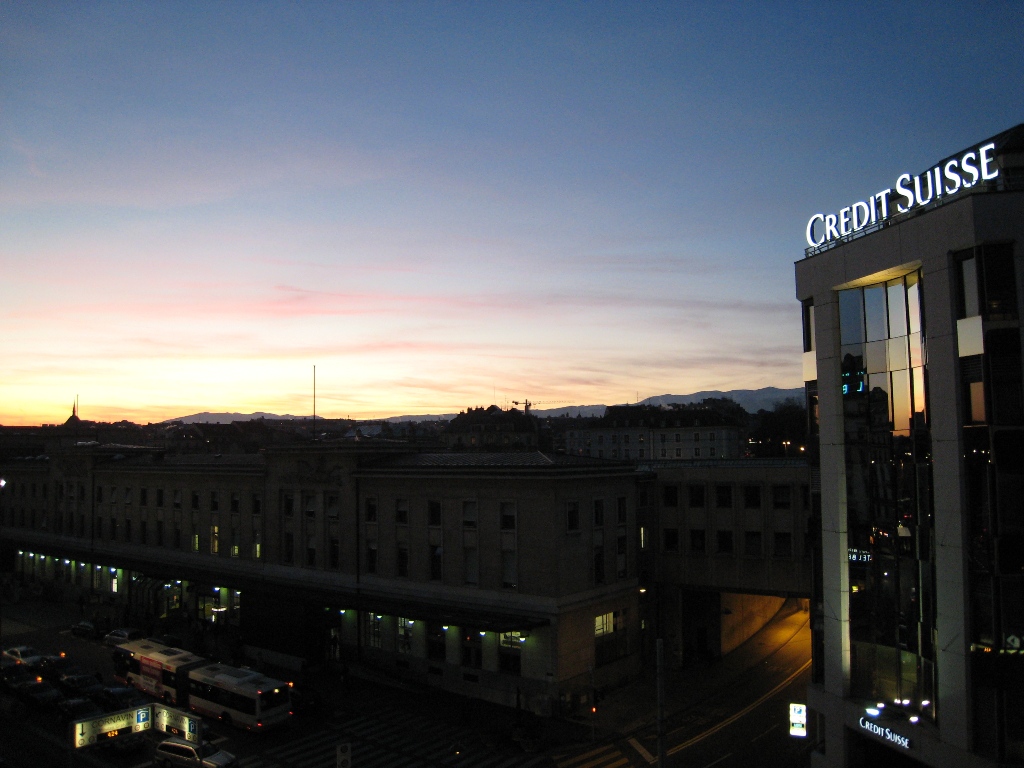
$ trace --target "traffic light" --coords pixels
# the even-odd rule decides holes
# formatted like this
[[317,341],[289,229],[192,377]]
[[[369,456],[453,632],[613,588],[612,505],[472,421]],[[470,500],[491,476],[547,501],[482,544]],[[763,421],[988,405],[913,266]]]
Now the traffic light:
[[336,744],[336,768],[352,768],[352,754],[351,743],[344,743]]

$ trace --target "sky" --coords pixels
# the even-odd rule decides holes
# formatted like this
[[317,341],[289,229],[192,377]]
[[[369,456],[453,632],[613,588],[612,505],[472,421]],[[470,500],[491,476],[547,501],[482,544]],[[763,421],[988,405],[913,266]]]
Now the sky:
[[147,423],[203,411],[312,414],[315,377],[317,416],[363,418],[450,412],[526,399],[539,404],[623,403],[666,393],[801,386],[799,305],[794,300],[793,263],[803,257],[805,224],[812,213],[835,211],[1024,120],[1024,13],[1019,2],[822,3],[492,2],[117,2],[59,3],[7,0],[0,16],[0,425],[64,422],[77,395],[82,419]]

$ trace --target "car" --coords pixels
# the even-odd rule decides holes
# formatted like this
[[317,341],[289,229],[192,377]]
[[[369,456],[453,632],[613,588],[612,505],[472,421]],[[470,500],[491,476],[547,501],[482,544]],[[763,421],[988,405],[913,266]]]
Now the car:
[[70,698],[57,703],[57,708],[62,719],[67,723],[94,718],[103,715],[104,711],[99,705],[87,698]]
[[170,737],[156,745],[153,763],[158,768],[171,768],[175,766],[186,766],[192,768],[226,768],[235,768],[238,764],[236,757],[228,752],[221,750],[209,743],[197,744],[178,737]]
[[41,660],[43,656],[41,652],[30,646],[23,645],[9,648],[3,651],[3,656],[17,664],[24,664],[31,667],[35,667]]
[[95,638],[99,634],[94,623],[87,620],[82,620],[71,626],[70,629],[73,635],[86,638]]
[[115,686],[113,687],[106,687],[101,690],[90,695],[91,699],[106,712],[117,712],[151,703],[147,697],[135,688]]
[[95,694],[103,689],[103,684],[94,674],[74,674],[64,676],[57,681],[57,685],[64,695],[70,698],[80,698]]
[[63,697],[60,691],[49,682],[35,677],[33,680],[19,685],[14,689],[16,696],[30,706],[42,709],[54,707]]
[[72,674],[85,674],[87,671],[73,660],[62,654],[63,655],[44,656],[36,667],[37,672],[44,679],[54,683],[58,682],[63,677]]
[[0,687],[9,692],[13,692],[22,684],[37,680],[37,674],[25,665],[19,665],[13,664],[4,668],[0,676]]
[[146,635],[142,630],[134,628],[117,628],[106,634],[103,639],[104,644],[110,646],[116,646],[134,640],[141,639]]

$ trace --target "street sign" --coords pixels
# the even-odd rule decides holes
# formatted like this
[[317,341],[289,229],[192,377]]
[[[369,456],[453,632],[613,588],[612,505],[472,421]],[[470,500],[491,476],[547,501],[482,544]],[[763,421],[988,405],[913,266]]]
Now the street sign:
[[790,723],[790,732],[790,736],[806,738],[807,734],[807,713],[805,704],[794,703],[790,703],[789,707]]
[[155,729],[181,737],[189,741],[198,742],[200,738],[200,728],[201,722],[200,718],[179,710],[168,707],[162,704],[153,704],[153,717]]
[[336,745],[336,768],[352,768],[352,754],[351,743],[340,743]]
[[74,722],[71,727],[74,748],[88,747],[96,744],[101,740],[111,739],[130,734],[150,729],[152,717],[152,704],[108,714],[97,717]]

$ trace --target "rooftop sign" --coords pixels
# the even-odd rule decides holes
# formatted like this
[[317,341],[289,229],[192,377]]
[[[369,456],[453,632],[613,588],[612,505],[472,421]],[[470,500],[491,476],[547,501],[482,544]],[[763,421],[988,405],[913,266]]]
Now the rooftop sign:
[[966,152],[960,158],[952,158],[920,175],[901,174],[896,181],[895,189],[888,188],[842,209],[836,214],[815,213],[806,225],[806,240],[811,247],[817,247],[884,221],[892,216],[927,204],[944,196],[951,196],[980,182],[995,179],[1000,173],[993,160],[995,143],[991,142]]

